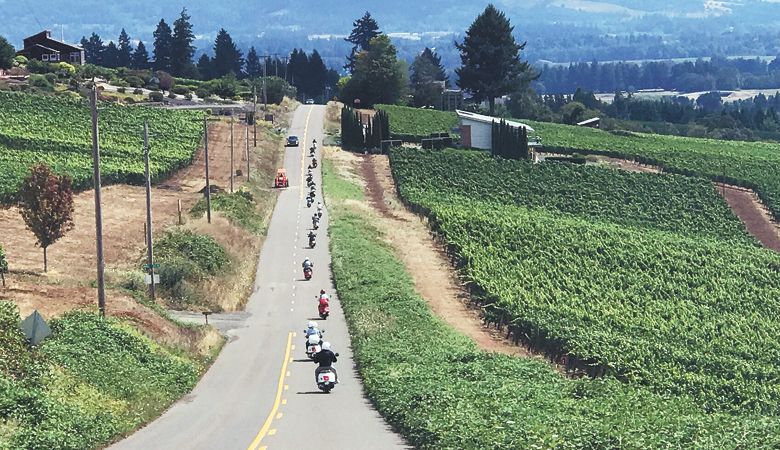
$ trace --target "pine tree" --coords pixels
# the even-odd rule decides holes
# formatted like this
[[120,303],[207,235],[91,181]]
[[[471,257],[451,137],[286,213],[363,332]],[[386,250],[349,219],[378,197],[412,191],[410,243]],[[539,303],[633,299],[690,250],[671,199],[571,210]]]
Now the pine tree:
[[118,67],[130,68],[131,66],[133,47],[132,49],[130,38],[123,27],[118,39],[118,46],[117,63]]
[[212,76],[216,78],[222,77],[230,73],[232,73],[238,76],[242,75],[243,59],[242,53],[237,47],[228,32],[224,29],[220,29],[216,38],[214,46],[214,57],[212,61]]
[[443,88],[446,83],[447,77],[439,56],[430,49],[426,47],[424,51],[416,57],[411,66],[410,71],[410,80],[413,92],[415,106],[434,106],[439,104]]
[[208,55],[204,53],[200,57],[197,63],[197,68],[201,79],[205,80],[209,80],[213,78],[212,73],[212,60]]
[[527,84],[536,77],[529,63],[520,60],[520,53],[525,47],[525,43],[518,45],[513,36],[513,28],[504,13],[500,11],[490,4],[475,20],[467,31],[464,41],[456,44],[461,56],[462,66],[455,70],[459,78],[458,85],[473,95],[476,101],[488,100],[491,115],[495,113],[495,98],[517,91],[523,84]]
[[82,38],[81,45],[85,52],[85,56],[86,62],[91,64],[100,65],[103,63],[102,59],[104,48],[104,44],[100,36],[93,32],[88,40],[86,38]]
[[186,8],[183,8],[178,19],[173,24],[171,64],[172,73],[177,76],[184,76],[182,77],[192,76],[195,70],[193,63],[193,59],[196,48],[192,44],[195,38],[193,31],[193,27],[190,21],[191,17],[187,13]]
[[246,73],[249,78],[257,78],[261,77],[263,73],[263,69],[262,64],[256,50],[254,46],[252,46],[249,51],[246,58]]
[[172,46],[173,40],[171,27],[166,23],[164,19],[161,19],[154,33],[154,54],[155,62],[154,66],[156,70],[170,72],[172,67]]
[[113,41],[109,41],[109,42],[104,51],[102,61],[102,66],[109,68],[115,68],[119,67],[119,49]]
[[370,49],[371,40],[380,35],[379,27],[376,21],[369,12],[366,12],[363,17],[353,22],[353,29],[350,35],[345,40],[353,44],[353,47],[350,54],[347,58],[347,64],[343,67],[351,72],[354,70],[356,54],[361,51],[366,51]]
[[326,82],[327,72],[328,70],[318,51],[315,49],[308,59],[307,82],[307,86],[306,90],[310,93],[312,97],[319,95],[324,91]]
[[149,55],[143,42],[140,40],[132,56],[131,66],[135,69],[148,69],[150,66],[149,59]]

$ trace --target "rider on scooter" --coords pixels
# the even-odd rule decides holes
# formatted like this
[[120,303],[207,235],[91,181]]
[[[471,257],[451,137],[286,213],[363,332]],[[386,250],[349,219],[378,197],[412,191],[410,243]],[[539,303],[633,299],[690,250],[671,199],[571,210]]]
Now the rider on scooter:
[[339,378],[335,368],[331,365],[337,361],[337,355],[331,350],[331,346],[329,342],[323,342],[321,351],[317,353],[313,360],[314,362],[319,364],[318,368],[315,371],[315,384],[318,380],[318,377],[321,372],[325,370],[331,370],[336,378],[336,383],[338,383]]

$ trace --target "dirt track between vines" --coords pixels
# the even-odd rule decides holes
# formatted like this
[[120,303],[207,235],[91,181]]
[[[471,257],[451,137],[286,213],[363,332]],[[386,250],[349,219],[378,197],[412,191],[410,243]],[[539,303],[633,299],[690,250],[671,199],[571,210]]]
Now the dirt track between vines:
[[386,241],[394,250],[406,267],[413,280],[416,290],[429,305],[434,313],[451,327],[471,338],[482,350],[509,355],[541,358],[505,338],[504,332],[491,326],[485,326],[478,308],[469,305],[470,295],[462,285],[444,251],[434,240],[425,221],[413,213],[409,212],[397,196],[388,158],[381,155],[361,156],[341,151],[329,154],[341,171],[349,171],[348,178],[362,183],[369,201],[360,205],[370,210],[375,218],[374,223],[380,228]]

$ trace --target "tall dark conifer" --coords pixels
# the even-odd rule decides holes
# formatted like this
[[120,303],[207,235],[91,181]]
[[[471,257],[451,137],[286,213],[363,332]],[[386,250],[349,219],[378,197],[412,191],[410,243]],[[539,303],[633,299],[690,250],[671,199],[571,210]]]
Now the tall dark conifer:
[[369,49],[371,40],[380,34],[379,25],[369,12],[366,12],[363,17],[353,22],[353,29],[351,33],[345,40],[353,44],[353,47],[350,54],[347,58],[347,64],[343,67],[352,73],[354,69],[356,54],[361,51],[365,51]]
[[172,49],[171,60],[171,67],[173,75],[185,77],[193,76],[195,71],[193,60],[196,48],[192,45],[195,38],[192,25],[190,21],[191,17],[187,12],[186,8],[183,8],[178,19],[173,24],[173,28],[171,48]]
[[132,49],[130,38],[123,27],[119,36],[118,41],[118,48],[117,63],[119,67],[131,68],[132,57],[133,47]]
[[161,19],[154,33],[154,48],[153,52],[155,61],[154,66],[155,69],[167,72],[171,72],[172,68],[172,62],[173,42],[172,31],[169,25],[166,23],[164,19]]
[[131,67],[135,69],[147,69],[150,67],[149,56],[148,52],[142,40],[139,42],[132,56]]
[[462,66],[455,70],[459,77],[458,85],[472,94],[477,101],[488,101],[491,115],[495,113],[495,98],[517,91],[524,83],[528,83],[535,78],[532,67],[519,57],[526,44],[518,44],[513,37],[513,28],[504,13],[500,11],[490,4],[475,20],[467,31],[464,41],[456,44],[461,56]]

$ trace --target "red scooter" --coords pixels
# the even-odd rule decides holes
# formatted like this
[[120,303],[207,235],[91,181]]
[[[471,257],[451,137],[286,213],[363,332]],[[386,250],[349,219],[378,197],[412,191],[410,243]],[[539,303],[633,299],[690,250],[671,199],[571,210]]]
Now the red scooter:
[[326,321],[330,313],[329,304],[329,299],[324,297],[320,297],[319,300],[319,304],[318,309],[320,318]]

